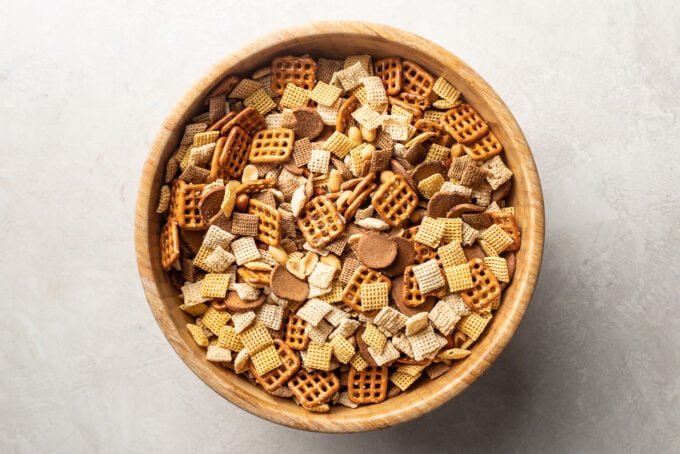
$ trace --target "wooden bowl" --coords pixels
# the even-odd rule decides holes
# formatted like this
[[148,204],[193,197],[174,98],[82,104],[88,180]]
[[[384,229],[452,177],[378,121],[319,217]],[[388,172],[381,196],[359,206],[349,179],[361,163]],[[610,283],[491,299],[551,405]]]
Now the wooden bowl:
[[[300,429],[325,432],[359,432],[387,427],[412,419],[438,407],[461,392],[484,372],[501,352],[517,328],[533,294],[541,263],[544,232],[544,212],[540,182],[530,150],[517,123],[501,99],[485,81],[464,63],[445,49],[416,35],[387,26],[353,21],[334,21],[317,23],[278,31],[258,40],[223,59],[187,92],[164,122],[151,148],[143,170],[136,207],[135,232],[136,252],[140,276],[149,305],[162,331],[178,354],[199,377],[217,392],[246,411],[277,423]],[[180,299],[160,265],[159,245],[160,217],[155,211],[167,160],[178,145],[185,124],[202,109],[205,96],[224,77],[231,74],[246,74],[270,62],[273,57],[288,54],[299,55],[308,53],[314,57],[342,57],[354,54],[369,54],[374,57],[399,56],[419,63],[436,77],[441,75],[458,88],[466,99],[487,121],[504,146],[506,162],[514,173],[514,186],[508,201],[515,207],[522,238],[513,282],[504,292],[503,302],[487,330],[473,346],[469,357],[456,363],[445,375],[433,381],[425,381],[404,393],[383,403],[351,409],[339,406],[324,414],[311,413],[294,404],[292,400],[276,398],[231,372],[205,360],[205,350],[195,344],[185,326],[192,319],[179,309]]]

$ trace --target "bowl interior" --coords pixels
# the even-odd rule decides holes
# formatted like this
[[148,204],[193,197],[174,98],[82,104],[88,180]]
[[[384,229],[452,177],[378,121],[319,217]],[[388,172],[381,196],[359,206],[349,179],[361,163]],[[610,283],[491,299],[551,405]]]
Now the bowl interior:
[[[277,32],[259,40],[223,60],[188,92],[165,121],[146,162],[138,196],[136,219],[136,247],[140,274],[148,301],[158,323],[171,344],[196,374],[217,392],[245,410],[275,422],[302,429],[333,432],[351,432],[382,428],[416,417],[442,404],[460,392],[477,378],[501,352],[515,330],[531,298],[540,265],[543,242],[543,206],[540,185],[532,157],[522,133],[508,109],[483,79],[448,51],[415,35],[382,25],[351,22],[326,22]],[[447,374],[433,381],[424,381],[407,392],[380,404],[351,409],[335,406],[329,414],[310,413],[290,401],[273,397],[243,378],[205,360],[205,351],[194,343],[185,326],[192,318],[178,308],[180,300],[160,265],[159,246],[160,216],[155,213],[166,161],[178,145],[185,124],[204,109],[203,101],[210,89],[226,76],[233,74],[246,76],[278,55],[298,55],[309,54],[313,57],[340,58],[354,54],[368,54],[376,58],[396,55],[417,62],[437,78],[440,74],[453,84],[488,123],[505,147],[505,161],[514,173],[514,185],[508,201],[515,207],[522,238],[522,248],[518,251],[516,272],[512,284],[505,290],[503,302],[486,331],[472,347],[472,353],[467,359],[456,362]]]

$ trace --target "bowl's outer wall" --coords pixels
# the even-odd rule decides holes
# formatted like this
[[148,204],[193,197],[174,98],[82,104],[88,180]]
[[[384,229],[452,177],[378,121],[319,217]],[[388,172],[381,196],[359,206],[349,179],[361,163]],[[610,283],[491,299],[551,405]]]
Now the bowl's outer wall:
[[[544,214],[541,187],[533,158],[519,126],[501,99],[479,75],[449,52],[419,36],[383,25],[357,22],[334,21],[318,23],[279,31],[260,39],[222,60],[188,91],[165,120],[153,144],[145,163],[137,197],[135,239],[139,272],[149,305],[162,331],[179,355],[200,378],[221,395],[245,410],[277,423],[300,429],[329,432],[351,432],[371,430],[391,426],[419,416],[441,405],[459,393],[482,374],[502,351],[519,324],[533,294],[541,263],[544,232]],[[339,407],[326,414],[309,413],[289,400],[275,398],[232,373],[205,360],[205,351],[194,343],[185,327],[191,318],[179,309],[180,299],[160,265],[158,240],[161,220],[155,209],[167,159],[176,148],[185,123],[204,109],[203,101],[210,89],[226,76],[232,74],[247,75],[254,70],[269,63],[273,57],[286,54],[300,55],[306,53],[318,57],[343,57],[354,54],[368,54],[376,58],[396,55],[419,63],[436,77],[441,75],[459,89],[465,98],[486,120],[505,147],[505,160],[514,173],[514,186],[508,200],[515,210],[522,237],[522,246],[517,255],[517,265],[513,282],[504,293],[503,303],[486,331],[476,343],[469,357],[453,366],[445,376],[433,381],[425,381],[407,392],[380,404],[352,409]]]

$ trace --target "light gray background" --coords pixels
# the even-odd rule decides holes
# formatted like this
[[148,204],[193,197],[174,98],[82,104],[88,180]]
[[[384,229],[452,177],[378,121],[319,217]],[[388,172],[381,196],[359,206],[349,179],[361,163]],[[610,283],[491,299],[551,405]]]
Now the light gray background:
[[[158,452],[337,453],[452,452],[680,452],[680,323],[678,315],[680,228],[679,185],[680,157],[680,12],[676,1],[525,2],[307,1],[255,2],[211,1],[1,1],[0,6],[0,210],[0,281],[3,312],[0,323],[0,449],[4,452]],[[361,435],[326,435],[294,431],[256,418],[225,401],[194,376],[166,342],[147,307],[137,274],[133,245],[133,209],[143,161],[160,122],[186,89],[219,59],[264,33],[309,20],[352,18],[387,23],[419,34],[451,50],[474,68],[496,89],[515,115],[533,149],[545,195],[547,227],[543,266],[535,297],[514,339],[492,368],[461,396],[429,415],[391,429]]]

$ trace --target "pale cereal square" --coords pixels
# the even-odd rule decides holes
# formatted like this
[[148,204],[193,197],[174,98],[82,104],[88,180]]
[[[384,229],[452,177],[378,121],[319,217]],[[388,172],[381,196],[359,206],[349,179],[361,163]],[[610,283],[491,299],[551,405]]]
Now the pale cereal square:
[[393,140],[398,141],[408,140],[409,134],[409,121],[407,117],[395,115],[383,115],[382,120],[383,130],[389,134]]
[[257,320],[263,323],[266,327],[271,329],[277,331],[281,328],[284,312],[284,308],[277,304],[263,304],[260,308],[257,313]]
[[419,288],[422,293],[428,293],[443,287],[446,283],[444,277],[441,272],[436,259],[431,259],[421,264],[413,266],[413,272]]
[[202,281],[191,283],[186,283],[181,289],[185,305],[190,306],[198,304],[203,303],[210,300],[210,297],[203,297],[201,290],[203,285]]
[[311,153],[310,159],[307,165],[309,171],[316,173],[325,174],[327,173],[331,155],[331,151],[320,149],[313,149]]
[[340,71],[335,72],[334,77],[338,79],[342,85],[343,89],[347,91],[351,90],[357,87],[361,84],[361,79],[370,75],[358,60],[356,63]]
[[446,336],[451,334],[461,317],[456,312],[452,306],[441,299],[433,308],[428,315],[428,317],[436,329]]
[[327,314],[333,310],[333,306],[319,299],[314,298],[310,299],[298,310],[296,315],[308,323],[313,326],[317,326]]
[[380,77],[372,76],[361,79],[366,95],[366,99],[369,106],[373,108],[382,110],[387,105],[388,101],[387,95],[384,86]]
[[232,355],[230,349],[223,348],[212,342],[207,348],[206,359],[212,362],[232,362]]
[[350,114],[350,115],[361,125],[370,130],[377,129],[382,123],[382,118],[380,114],[374,110],[370,105],[364,105]]
[[492,189],[496,190],[503,184],[511,179],[513,174],[511,170],[505,165],[500,155],[496,155],[484,163],[481,167],[489,172],[486,178]]
[[235,236],[228,232],[212,224],[207,231],[203,241],[202,245],[215,250],[218,246],[224,249],[228,249],[231,242],[234,240]]
[[413,359],[413,351],[409,341],[407,337],[404,332],[399,332],[392,337],[392,342],[395,347],[396,348],[407,356]]
[[395,334],[400,330],[405,327],[408,318],[407,316],[391,307],[383,307],[380,311],[374,318],[374,323],[378,326],[388,331],[393,334]]
[[250,261],[257,260],[260,258],[260,253],[253,237],[243,237],[231,242],[231,246],[233,253],[236,258],[236,262],[239,266]]
[[360,325],[360,322],[356,320],[348,318],[346,318],[341,321],[339,325],[329,336],[331,339],[337,336],[341,336],[346,338],[352,335],[357,329]]
[[377,351],[373,347],[369,346],[368,351],[371,356],[378,366],[382,366],[395,360],[399,358],[400,353],[390,341],[387,341],[384,348],[381,353]]
[[420,312],[408,318],[405,327],[405,332],[406,336],[411,336],[417,333],[428,326],[428,312]]
[[232,320],[234,324],[235,333],[240,334],[254,323],[257,317],[254,311],[248,311],[246,312],[235,312],[232,316]]
[[446,344],[446,340],[435,333],[432,326],[428,325],[426,328],[421,330],[415,334],[407,337],[413,350],[413,359],[420,361],[436,353],[442,346]]

